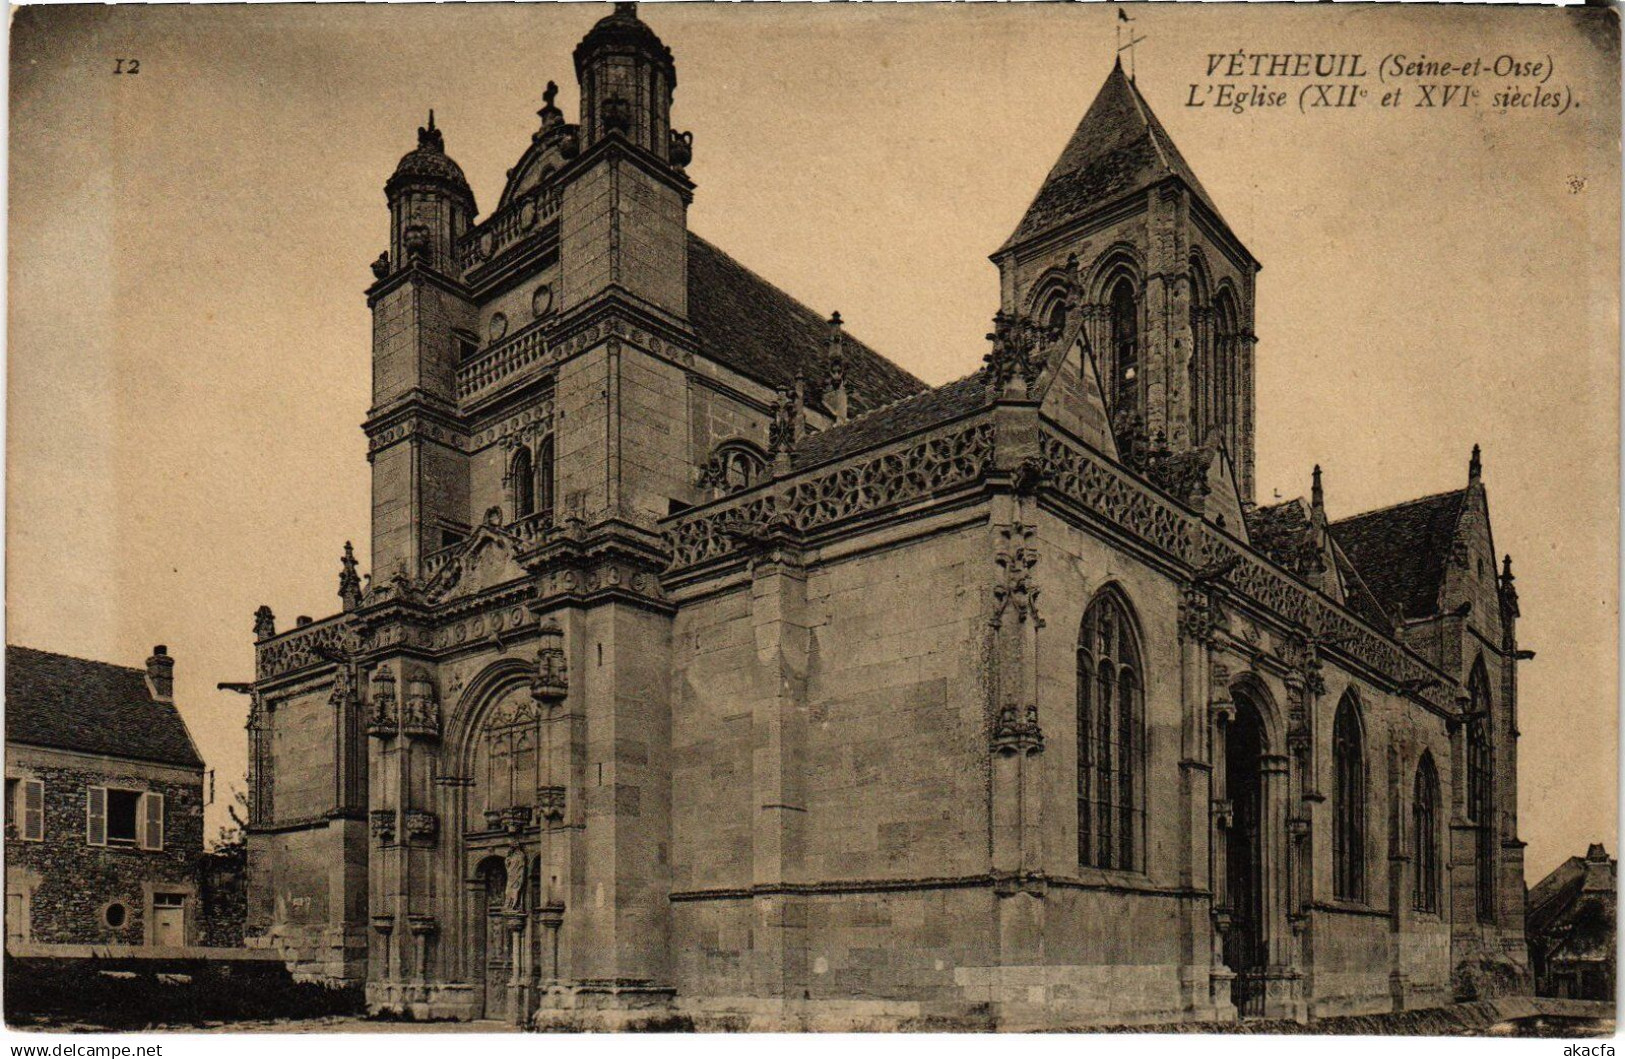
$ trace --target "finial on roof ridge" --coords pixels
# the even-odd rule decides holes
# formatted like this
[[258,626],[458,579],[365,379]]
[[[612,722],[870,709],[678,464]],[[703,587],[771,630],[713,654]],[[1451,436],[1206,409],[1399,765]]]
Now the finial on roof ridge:
[[1482,469],[1481,450],[1479,445],[1475,443],[1472,449],[1469,466],[1469,482],[1480,480]]

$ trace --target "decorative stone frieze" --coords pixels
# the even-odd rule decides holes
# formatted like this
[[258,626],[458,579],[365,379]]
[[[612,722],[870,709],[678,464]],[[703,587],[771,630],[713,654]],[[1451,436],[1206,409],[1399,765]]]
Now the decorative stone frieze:
[[802,532],[831,525],[978,480],[985,473],[992,456],[993,427],[985,419],[927,436],[903,447],[819,472],[813,472],[743,493],[725,503],[712,504],[675,523],[664,534],[671,553],[671,571],[741,552],[743,543],[735,533],[741,525],[778,525],[777,518]]
[[369,816],[371,834],[377,843],[384,844],[392,842],[395,838],[397,826],[397,812],[393,809],[376,809],[370,811]]
[[555,822],[561,821],[564,817],[566,805],[566,788],[562,786],[544,786],[537,789],[537,808],[543,819]]
[[[1228,567],[1226,591],[1251,601],[1295,628],[1305,629],[1321,643],[1333,644],[1361,663],[1399,683],[1437,678],[1427,664],[1403,647],[1363,624],[1333,601],[1253,555],[1214,526],[1149,491],[1126,472],[1065,439],[1046,433],[1040,443],[1051,488],[1089,513],[1119,527],[1198,571],[1220,563]],[[1446,695],[1417,693],[1419,697],[1443,713],[1450,710]]]
[[353,620],[344,614],[297,628],[257,646],[257,679],[264,680],[325,663],[329,664],[352,653],[357,643]]

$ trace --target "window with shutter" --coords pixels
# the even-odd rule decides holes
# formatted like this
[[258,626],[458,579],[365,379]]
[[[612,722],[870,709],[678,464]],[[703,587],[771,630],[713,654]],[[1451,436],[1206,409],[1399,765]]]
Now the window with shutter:
[[144,813],[141,840],[141,848],[149,850],[162,850],[164,846],[164,795],[157,793],[149,792],[142,797]]
[[88,787],[87,792],[87,844],[94,846],[106,846],[106,789],[99,787]]
[[28,780],[23,783],[22,839],[30,841],[42,841],[44,836],[44,825],[43,782],[38,780]]

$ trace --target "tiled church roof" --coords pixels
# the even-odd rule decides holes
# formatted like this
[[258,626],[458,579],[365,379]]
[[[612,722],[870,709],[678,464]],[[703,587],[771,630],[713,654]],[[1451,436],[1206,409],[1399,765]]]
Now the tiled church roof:
[[986,371],[979,371],[962,379],[914,394],[899,401],[802,440],[793,451],[793,464],[799,469],[837,460],[849,455],[875,448],[901,438],[974,412],[986,406],[993,396]]
[[155,701],[148,690],[146,671],[11,645],[6,646],[5,691],[5,737],[8,743],[18,743],[202,769],[204,765],[174,704]]
[[1428,617],[1436,612],[1449,553],[1468,492],[1464,489],[1426,497],[1331,523],[1331,532],[1389,616],[1399,613],[1406,618]]
[[1177,177],[1217,216],[1216,207],[1170,137],[1119,63],[1112,71],[1005,247],[1012,246],[1066,221],[1092,211],[1121,196],[1146,189],[1168,177]]
[[[825,318],[740,264],[712,244],[689,233],[689,320],[701,339],[706,354],[726,366],[777,390],[792,386],[799,370],[816,396],[828,374],[827,353],[828,327]],[[849,335],[844,335],[845,379],[853,412],[872,409],[925,389],[924,383]]]

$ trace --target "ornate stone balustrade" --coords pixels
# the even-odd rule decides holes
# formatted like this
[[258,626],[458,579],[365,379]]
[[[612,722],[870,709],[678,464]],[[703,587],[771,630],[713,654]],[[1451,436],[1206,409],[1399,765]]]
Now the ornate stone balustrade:
[[256,656],[257,677],[262,680],[311,666],[332,662],[338,657],[348,654],[355,646],[354,630],[345,615],[341,614],[299,627],[257,645]]
[[993,453],[992,425],[982,420],[920,438],[886,452],[831,469],[818,470],[801,477],[770,483],[701,509],[669,526],[664,536],[673,556],[671,569],[680,569],[736,552],[753,536],[780,526],[806,531],[932,495],[980,479]]
[[495,346],[457,370],[457,393],[459,400],[465,400],[539,362],[546,356],[549,348],[542,328],[532,327]]
[[553,525],[553,512],[538,512],[514,522],[506,527],[507,532],[527,543],[541,542]]
[[[1342,652],[1402,684],[1419,687],[1437,678],[1435,671],[1411,652],[1352,616],[1338,604],[1255,555],[1194,514],[1157,495],[1107,461],[1056,436],[1045,433],[1041,443],[1045,483],[1096,516],[1131,533],[1196,570],[1227,568],[1224,584],[1233,591],[1305,630],[1314,641]],[[1446,690],[1422,687],[1418,694],[1439,709],[1453,712],[1454,705]]]
[[556,189],[538,189],[513,201],[470,230],[458,243],[455,252],[458,265],[465,272],[499,256],[506,250],[558,218],[560,200]]

